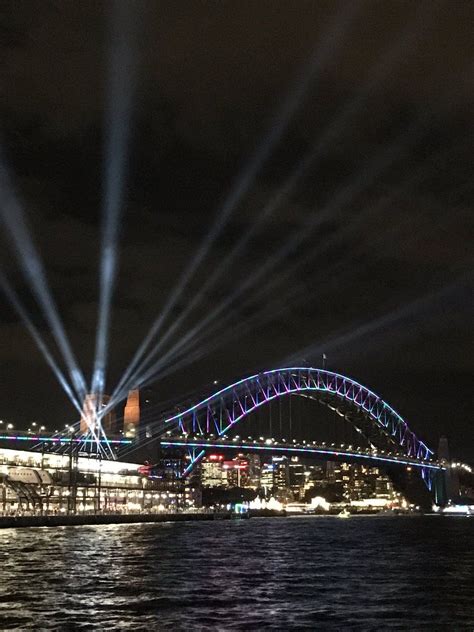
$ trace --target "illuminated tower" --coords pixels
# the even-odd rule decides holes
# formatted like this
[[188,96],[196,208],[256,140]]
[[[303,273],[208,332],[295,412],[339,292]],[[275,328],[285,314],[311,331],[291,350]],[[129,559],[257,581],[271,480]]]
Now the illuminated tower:
[[[98,402],[98,393],[89,393],[84,397],[83,408],[80,423],[80,434],[87,434],[89,430],[97,431],[99,421],[98,417],[100,413]],[[115,412],[112,408],[102,419],[101,424],[106,434],[110,435],[116,433],[116,419]],[[101,409],[105,408],[110,399],[108,395],[102,394]]]
[[124,412],[124,436],[133,438],[138,435],[138,428],[140,420],[140,397],[138,389],[134,389],[129,392]]
[[97,426],[97,393],[90,393],[85,395],[80,423],[80,433],[84,435],[88,433],[90,429],[91,430],[95,430]]

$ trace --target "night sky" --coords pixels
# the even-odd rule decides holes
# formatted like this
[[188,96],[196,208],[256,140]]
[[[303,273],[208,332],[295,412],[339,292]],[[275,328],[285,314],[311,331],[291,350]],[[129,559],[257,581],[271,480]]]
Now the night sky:
[[[168,328],[250,228],[253,232],[246,248],[203,297],[174,338],[174,342],[266,265],[260,278],[227,306],[187,359],[150,384],[157,415],[162,403],[208,391],[214,379],[222,386],[235,378],[288,363],[320,366],[325,351],[328,367],[354,378],[381,394],[433,448],[446,433],[455,456],[472,461],[473,289],[472,153],[473,137],[474,4],[468,1],[422,2],[225,1],[170,1],[129,3],[118,29],[130,63],[116,70],[123,91],[131,90],[130,125],[118,279],[114,296],[107,390],[112,389],[214,223],[246,168],[277,126],[282,106],[307,81],[307,90],[267,159],[256,174],[166,321]],[[109,65],[113,2],[6,0],[0,9],[1,151],[42,256],[54,298],[80,364],[90,380],[97,322],[101,211],[104,193]],[[21,426],[35,420],[54,428],[73,421],[77,416],[13,309],[0,297],[0,416]],[[22,274],[9,235],[2,229],[0,264],[47,341],[52,344],[45,322]],[[319,142],[320,148],[304,174],[263,221],[258,219],[301,161]]]

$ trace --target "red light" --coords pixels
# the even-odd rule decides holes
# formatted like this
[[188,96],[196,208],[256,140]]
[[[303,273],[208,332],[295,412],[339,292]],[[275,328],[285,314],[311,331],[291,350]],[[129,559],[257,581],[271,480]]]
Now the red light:
[[138,467],[137,470],[138,473],[145,476],[149,475],[150,471],[151,471],[152,467],[149,463],[148,465],[143,465]]
[[219,461],[223,460],[223,455],[222,455],[213,454],[209,455],[208,459],[214,461],[219,460]]

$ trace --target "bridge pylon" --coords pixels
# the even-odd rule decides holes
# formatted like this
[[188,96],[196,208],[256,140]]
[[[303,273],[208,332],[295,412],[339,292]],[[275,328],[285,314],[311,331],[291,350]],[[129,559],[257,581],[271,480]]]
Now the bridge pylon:
[[447,469],[439,470],[432,473],[433,478],[432,483],[432,490],[435,504],[439,506],[445,506],[450,500],[448,492],[447,475]]
[[445,469],[439,472],[435,482],[435,503],[442,506],[447,504],[459,495],[459,481],[456,472],[451,469],[449,446],[447,437],[441,436],[439,440],[438,449],[438,458]]

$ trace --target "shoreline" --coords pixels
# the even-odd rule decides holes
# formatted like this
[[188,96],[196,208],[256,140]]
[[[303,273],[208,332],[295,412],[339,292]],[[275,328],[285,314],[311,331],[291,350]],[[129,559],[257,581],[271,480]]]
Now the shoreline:
[[[245,519],[263,517],[338,517],[338,514],[303,514],[272,510],[251,510],[248,515],[240,515],[229,511],[212,513],[185,513],[141,514],[108,514],[66,515],[28,516],[0,516],[0,529],[18,528],[41,527],[87,526],[115,524],[150,523],[226,520]],[[350,517],[367,516],[378,516],[387,515],[379,512],[354,514]],[[431,514],[416,513],[418,514],[393,514],[398,515],[418,516]]]
[[[27,527],[51,527],[119,524],[144,523],[180,522],[189,521],[206,521],[221,520],[242,519],[241,515],[226,511],[214,513],[190,513],[136,514],[99,514],[75,515],[17,516],[0,516],[0,529]],[[252,512],[244,518],[257,517],[285,517],[285,512],[268,511]]]

